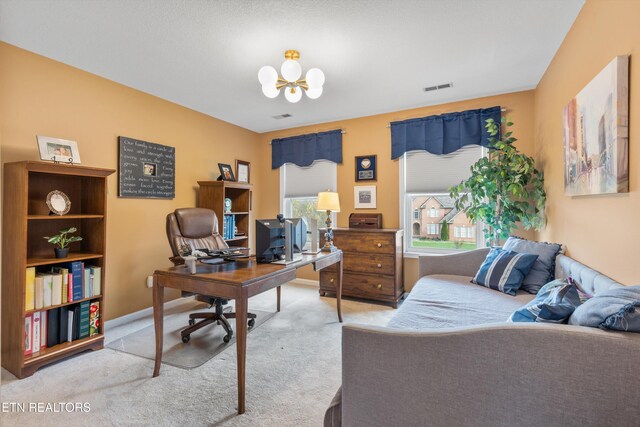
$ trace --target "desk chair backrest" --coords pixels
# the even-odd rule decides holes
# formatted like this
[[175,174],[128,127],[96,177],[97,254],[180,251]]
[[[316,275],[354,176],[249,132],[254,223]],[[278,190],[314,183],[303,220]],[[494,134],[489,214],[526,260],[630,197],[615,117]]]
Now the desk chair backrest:
[[192,249],[217,249],[229,247],[218,232],[218,220],[214,211],[202,208],[180,208],[167,215],[166,228],[167,235],[174,257],[179,255],[179,248],[185,244],[189,245]]

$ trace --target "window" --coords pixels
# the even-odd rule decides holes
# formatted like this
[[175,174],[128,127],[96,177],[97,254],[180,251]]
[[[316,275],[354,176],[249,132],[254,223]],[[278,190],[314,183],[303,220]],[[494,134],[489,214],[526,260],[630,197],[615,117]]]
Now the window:
[[[424,151],[407,153],[402,157],[400,170],[401,186],[401,216],[405,230],[405,252],[441,252],[476,249],[477,245],[477,227],[470,223],[463,212],[458,212],[454,205],[454,201],[449,197],[448,189],[469,176],[469,167],[485,154],[484,148],[472,144],[448,155],[435,155]],[[414,212],[427,209],[424,215],[416,217]]]
[[[318,160],[308,167],[301,167],[287,163],[280,168],[280,183],[281,211],[287,218],[304,218],[309,225],[311,219],[317,219],[319,228],[325,226],[326,212],[317,211],[316,208],[318,192],[329,190],[335,191],[337,187],[337,167],[336,163],[324,160]],[[332,212],[332,226],[336,226],[336,215]],[[307,242],[309,245],[310,237]]]
[[420,211],[419,209],[415,209],[414,212],[414,218],[415,220],[419,220],[420,218]]

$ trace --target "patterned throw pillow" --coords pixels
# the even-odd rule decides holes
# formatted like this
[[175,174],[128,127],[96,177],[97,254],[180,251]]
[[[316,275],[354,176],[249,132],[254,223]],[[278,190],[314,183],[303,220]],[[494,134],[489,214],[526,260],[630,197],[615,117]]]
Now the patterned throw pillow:
[[488,255],[471,282],[477,284],[512,295],[516,295],[516,292],[520,287],[524,278],[528,273],[539,255],[518,253],[511,251],[506,251],[500,248],[492,248]]
[[556,258],[561,249],[561,244],[532,241],[513,236],[510,236],[503,246],[504,250],[514,251],[520,253],[537,254],[538,258],[533,265],[529,272],[523,280],[522,289],[529,293],[536,294],[540,288],[555,278],[555,268]]
[[569,324],[632,332],[640,332],[640,286],[625,286],[627,287],[615,288],[604,291],[591,298],[578,308],[571,316],[569,320]]
[[581,303],[577,287],[567,279],[558,279],[547,284],[542,287],[535,298],[527,304],[514,312],[507,321],[512,322],[532,322],[555,323],[566,323],[569,318],[576,309]]

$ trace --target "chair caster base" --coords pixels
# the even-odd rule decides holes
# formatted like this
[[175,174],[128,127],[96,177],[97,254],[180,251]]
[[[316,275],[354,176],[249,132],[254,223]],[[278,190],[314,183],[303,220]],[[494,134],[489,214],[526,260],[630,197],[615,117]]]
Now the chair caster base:
[[189,324],[191,326],[192,326],[196,323],[195,319],[189,319],[188,325]]
[[230,334],[228,334],[223,337],[224,344],[225,343],[229,343],[231,339],[232,335]]
[[186,335],[182,337],[182,342],[186,344],[187,343],[190,341],[190,335]]
[[255,324],[255,319],[249,319],[248,323],[248,327],[251,328],[253,328]]

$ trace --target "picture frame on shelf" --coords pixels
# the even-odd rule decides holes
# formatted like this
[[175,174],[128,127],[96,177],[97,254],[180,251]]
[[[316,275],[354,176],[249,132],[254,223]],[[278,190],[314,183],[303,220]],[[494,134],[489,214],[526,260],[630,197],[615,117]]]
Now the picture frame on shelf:
[[237,182],[242,183],[250,183],[250,162],[236,159],[236,176]]
[[363,156],[355,156],[355,163],[356,167],[355,170],[355,182],[366,181],[377,181],[377,155],[365,155]]
[[53,190],[47,194],[46,200],[46,204],[52,214],[61,216],[66,215],[70,211],[71,203],[69,198],[64,192],[57,190]]
[[36,136],[41,160],[58,162],[59,163],[80,164],[81,162],[78,146],[76,141],[62,139],[38,135]]
[[218,163],[220,174],[219,180],[226,181],[234,182],[236,181],[233,170],[230,164]]
[[372,185],[370,186],[354,186],[354,205],[355,209],[376,209],[377,203],[376,186]]

